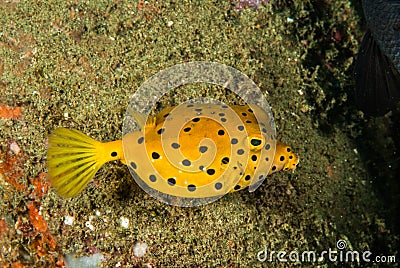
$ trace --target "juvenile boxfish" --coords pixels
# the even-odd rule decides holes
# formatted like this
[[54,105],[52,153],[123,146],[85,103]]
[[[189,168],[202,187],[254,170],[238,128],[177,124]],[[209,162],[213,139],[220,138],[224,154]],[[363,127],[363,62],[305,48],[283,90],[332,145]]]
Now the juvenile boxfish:
[[128,166],[131,172],[138,175],[143,183],[148,187],[162,193],[180,198],[206,198],[240,190],[247,187],[254,176],[260,179],[279,170],[294,170],[300,160],[290,147],[270,136],[266,129],[269,122],[258,122],[253,110],[258,109],[256,105],[239,105],[231,106],[216,104],[203,104],[193,103],[165,109],[155,116],[149,116],[141,128],[124,135],[122,140],[103,143],[95,140],[77,130],[64,128],[58,128],[49,136],[48,161],[49,177],[52,184],[59,194],[66,197],[72,197],[81,192],[105,163],[110,161],[119,160]]

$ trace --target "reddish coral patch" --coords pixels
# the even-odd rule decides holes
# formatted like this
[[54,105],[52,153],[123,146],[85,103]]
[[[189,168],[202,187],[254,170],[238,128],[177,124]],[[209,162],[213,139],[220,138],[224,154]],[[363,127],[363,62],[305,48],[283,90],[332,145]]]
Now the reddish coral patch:
[[45,257],[48,252],[48,251],[43,242],[44,242],[44,239],[38,236],[37,236],[33,242],[30,244],[31,248],[35,249],[39,257]]
[[0,239],[1,237],[1,236],[5,234],[7,230],[7,225],[4,219],[1,219],[0,222]]
[[41,172],[38,177],[33,178],[31,182],[31,183],[34,187],[34,189],[31,194],[31,196],[36,198],[41,199],[45,193],[46,194],[47,194],[49,186],[49,184],[47,180],[47,173],[43,172]]
[[17,119],[21,118],[22,114],[22,110],[21,107],[9,107],[4,105],[0,105],[0,118],[9,119]]
[[31,248],[35,250],[40,257],[44,257],[48,255],[49,251],[53,251],[56,247],[56,243],[54,238],[48,233],[42,233],[42,236],[37,236],[35,237],[30,245]]
[[12,265],[12,268],[24,268],[25,267],[22,263],[18,262],[14,262]]
[[22,177],[23,173],[23,167],[25,160],[23,157],[19,156],[13,156],[9,154],[3,155],[0,154],[0,159],[2,159],[2,162],[0,162],[0,177],[3,177],[6,182],[12,185],[18,190],[22,191],[23,190],[27,190],[27,187],[19,182],[18,180]]
[[[27,204],[29,211],[29,220],[32,225],[36,231],[42,234],[41,236],[36,236],[31,246],[33,248],[38,252],[39,256],[43,256],[47,254],[48,249],[53,250],[56,248],[56,242],[53,236],[49,233],[49,229],[47,223],[39,213],[38,207],[40,207],[40,203],[36,202],[32,202]],[[47,247],[43,244],[47,243]]]
[[47,232],[48,228],[47,224],[43,218],[39,213],[39,211],[35,204],[37,202],[32,202],[27,205],[29,210],[30,221],[37,231],[42,232]]
[[58,260],[56,263],[56,267],[66,267],[66,266],[63,260]]

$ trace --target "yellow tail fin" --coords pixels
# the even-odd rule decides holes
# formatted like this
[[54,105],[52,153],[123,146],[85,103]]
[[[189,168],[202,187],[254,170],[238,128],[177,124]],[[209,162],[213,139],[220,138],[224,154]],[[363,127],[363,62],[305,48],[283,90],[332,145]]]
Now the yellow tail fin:
[[47,156],[48,162],[49,177],[52,184],[59,194],[66,197],[72,197],[80,193],[91,180],[102,165],[109,161],[116,160],[123,160],[122,140],[112,142],[104,143],[99,142],[93,139],[79,131],[74,129],[58,128],[50,136]]

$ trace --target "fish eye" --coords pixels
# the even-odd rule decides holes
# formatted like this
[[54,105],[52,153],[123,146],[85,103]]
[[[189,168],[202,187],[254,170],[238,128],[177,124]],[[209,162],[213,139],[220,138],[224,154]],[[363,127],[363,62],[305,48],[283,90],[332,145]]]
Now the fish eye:
[[248,140],[250,149],[253,150],[257,150],[262,149],[260,148],[264,146],[264,140],[262,135],[258,135],[254,134],[255,135],[250,135],[249,139]]
[[262,142],[261,140],[256,138],[252,138],[250,142],[251,144],[251,145],[255,146],[259,146]]

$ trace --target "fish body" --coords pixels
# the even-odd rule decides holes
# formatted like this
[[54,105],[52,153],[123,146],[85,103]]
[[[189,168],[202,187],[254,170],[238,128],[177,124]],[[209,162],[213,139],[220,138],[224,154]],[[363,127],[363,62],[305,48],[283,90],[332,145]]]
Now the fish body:
[[176,106],[164,110],[154,117],[149,117],[144,126],[137,130],[124,135],[122,140],[106,143],[96,141],[76,130],[61,128],[55,130],[49,139],[48,159],[49,175],[52,184],[61,195],[71,197],[81,192],[102,165],[109,161],[120,160],[127,165],[139,185],[166,195],[181,198],[205,198],[219,196],[246,188],[251,184],[263,180],[267,175],[283,169],[295,169],[299,159],[288,146],[275,139],[271,132],[272,124],[268,115],[257,105],[230,106],[215,104],[198,104],[194,103]]
[[367,25],[367,31],[362,41],[359,51],[355,67],[355,76],[356,86],[355,95],[358,106],[366,113],[372,115],[382,115],[395,107],[400,98],[400,1],[396,0],[363,0],[362,4]]
[[386,55],[394,65],[396,69],[400,72],[400,1],[396,0],[363,0],[362,4],[368,28],[370,29],[375,40],[378,44],[384,55]]

